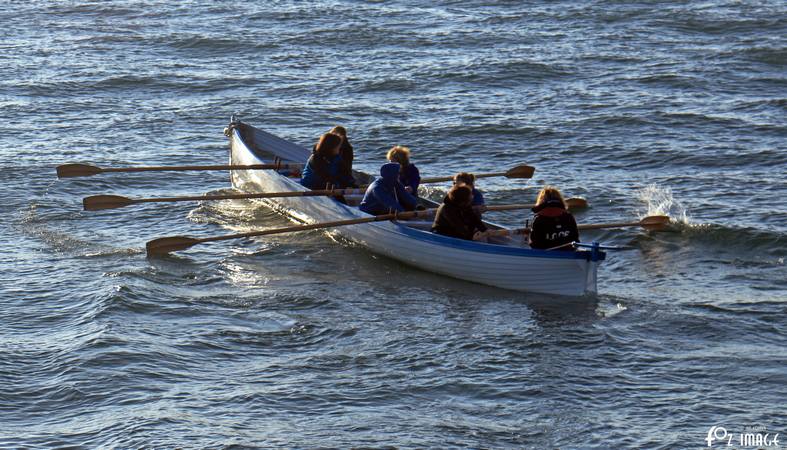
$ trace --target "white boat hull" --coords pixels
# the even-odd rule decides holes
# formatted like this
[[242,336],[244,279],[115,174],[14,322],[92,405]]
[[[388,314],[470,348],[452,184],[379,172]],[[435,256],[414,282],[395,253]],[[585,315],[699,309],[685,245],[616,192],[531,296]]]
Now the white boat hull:
[[[597,287],[597,269],[600,261],[604,259],[604,253],[598,251],[566,252],[534,250],[522,247],[481,243],[448,237],[408,227],[401,223],[386,221],[339,227],[331,230],[344,238],[361,245],[376,253],[428,271],[460,279],[512,290],[572,296],[595,294]],[[231,164],[258,164],[271,162],[270,153],[290,162],[306,162],[310,153],[307,149],[255,128],[245,125],[244,137],[237,127],[231,127]],[[270,199],[265,201],[297,221],[307,223],[342,220],[369,216],[357,208],[340,203],[329,197],[289,197]],[[298,181],[271,170],[232,171],[232,184],[236,189],[247,192],[307,191]]]

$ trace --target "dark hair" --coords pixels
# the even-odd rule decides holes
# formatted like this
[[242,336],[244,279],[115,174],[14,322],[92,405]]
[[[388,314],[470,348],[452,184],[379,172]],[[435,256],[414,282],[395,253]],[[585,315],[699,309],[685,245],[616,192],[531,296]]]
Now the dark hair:
[[456,174],[453,178],[454,184],[464,183],[470,185],[474,185],[475,180],[475,176],[471,173],[465,172],[461,172]]
[[331,133],[327,133],[322,135],[319,140],[315,147],[315,152],[323,156],[331,156],[329,152],[333,149],[338,148],[342,143],[342,139],[339,135]]
[[454,203],[458,205],[463,205],[471,203],[473,197],[472,193],[472,189],[468,186],[464,184],[459,184],[452,187],[448,192],[448,198]]

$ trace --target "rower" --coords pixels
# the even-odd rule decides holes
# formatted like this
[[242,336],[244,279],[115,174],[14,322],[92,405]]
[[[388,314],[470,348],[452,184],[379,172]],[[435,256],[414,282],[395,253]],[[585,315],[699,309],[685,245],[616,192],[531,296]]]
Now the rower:
[[417,197],[418,193],[418,188],[421,178],[418,168],[410,162],[410,149],[404,146],[396,145],[389,150],[387,154],[388,161],[398,163],[401,167],[399,175],[399,180],[408,190],[411,194]]
[[571,242],[579,242],[579,235],[576,222],[572,214],[567,211],[567,207],[562,195],[558,189],[552,186],[545,186],[538,194],[536,206],[532,209],[536,214],[533,220],[529,237],[530,247],[536,249],[559,250],[574,250]]
[[342,139],[339,155],[341,159],[339,174],[339,182],[340,187],[358,188],[358,185],[354,179],[352,172],[352,167],[354,156],[353,146],[349,142],[346,128],[342,126],[335,126],[328,132],[339,135]]
[[461,172],[454,175],[453,180],[454,185],[464,184],[471,188],[473,196],[472,201],[472,205],[479,216],[485,211],[485,200],[482,192],[475,188],[475,178],[474,174],[466,172]]
[[418,199],[408,192],[398,178],[400,171],[400,165],[397,163],[385,163],[380,170],[380,177],[370,184],[365,193],[364,197],[359,206],[359,209],[369,214],[376,215],[386,214],[393,211],[397,212],[410,211],[415,210],[417,205]]
[[478,215],[472,208],[472,189],[468,186],[461,183],[452,187],[444,199],[443,204],[438,208],[432,228],[433,232],[444,235],[467,240],[487,241],[487,228]]
[[322,135],[313,150],[304,168],[301,180],[301,184],[310,189],[324,189],[329,186],[344,187],[340,181],[340,168],[341,158],[339,154],[343,140],[339,135],[331,133],[327,133]]

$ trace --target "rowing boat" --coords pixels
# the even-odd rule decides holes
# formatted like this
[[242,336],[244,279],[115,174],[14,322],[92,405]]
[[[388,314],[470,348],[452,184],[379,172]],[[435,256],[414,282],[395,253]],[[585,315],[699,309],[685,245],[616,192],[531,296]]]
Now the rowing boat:
[[[520,238],[503,237],[487,243],[464,240],[432,233],[425,222],[389,221],[338,227],[329,231],[373,252],[428,271],[459,279],[512,290],[570,296],[579,296],[597,293],[597,267],[605,258],[605,253],[597,248],[572,252],[537,250],[525,246]],[[278,161],[305,162],[311,154],[308,149],[233,118],[226,132],[230,140],[230,164],[242,165],[272,163]],[[347,198],[347,204],[340,203],[332,197],[290,197],[266,199],[262,201],[297,222],[312,223],[359,218],[370,216],[357,208],[358,198]],[[282,171],[268,170],[237,170],[230,172],[233,187],[245,193],[303,191],[309,190]],[[373,179],[369,174],[353,171],[358,183],[368,183]],[[438,204],[422,197],[421,203],[428,208],[436,208]],[[485,222],[491,229],[500,229],[499,225]]]

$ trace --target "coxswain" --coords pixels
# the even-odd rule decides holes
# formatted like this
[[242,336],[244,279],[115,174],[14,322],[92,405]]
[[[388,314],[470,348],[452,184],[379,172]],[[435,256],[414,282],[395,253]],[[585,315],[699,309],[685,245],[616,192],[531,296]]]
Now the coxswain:
[[552,186],[545,186],[538,194],[536,205],[532,210],[535,214],[529,235],[529,245],[535,249],[560,250],[574,250],[571,242],[579,242],[579,236],[577,224],[573,216],[568,210],[562,195],[558,189]]

